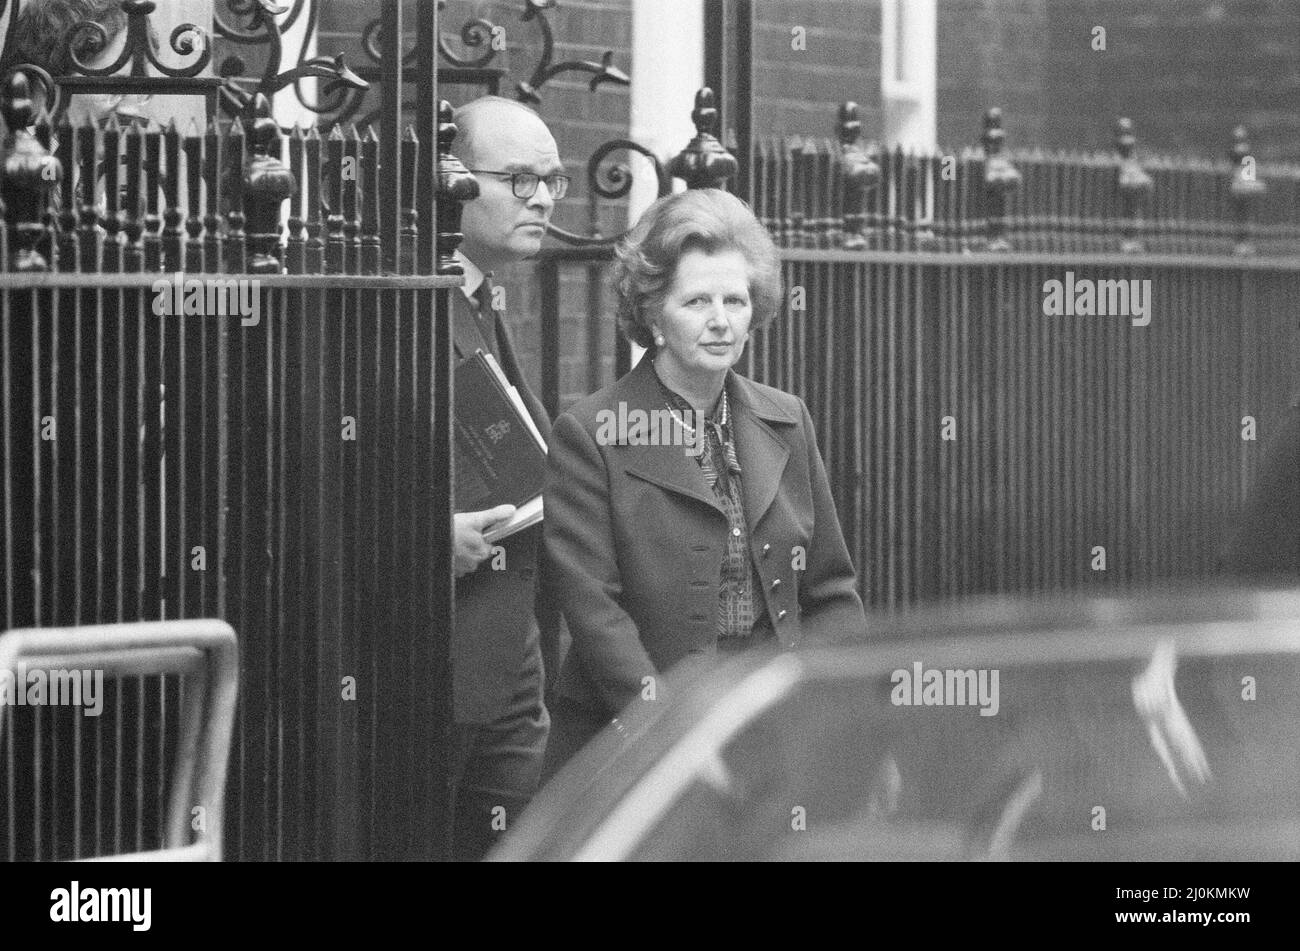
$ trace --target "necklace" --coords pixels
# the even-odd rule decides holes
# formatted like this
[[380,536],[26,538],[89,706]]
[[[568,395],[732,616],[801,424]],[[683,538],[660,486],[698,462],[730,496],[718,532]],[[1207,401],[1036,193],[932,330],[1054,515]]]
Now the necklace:
[[[675,409],[671,404],[665,401],[665,405],[674,419],[678,422],[680,426],[690,434],[695,435],[697,431],[695,427],[689,426]],[[723,426],[727,425],[729,417],[727,396],[724,388],[722,396],[722,405],[721,418],[718,425]]]
[[679,424],[685,431],[692,435],[696,434],[696,429],[686,424],[684,420],[666,400],[665,404],[670,414]]

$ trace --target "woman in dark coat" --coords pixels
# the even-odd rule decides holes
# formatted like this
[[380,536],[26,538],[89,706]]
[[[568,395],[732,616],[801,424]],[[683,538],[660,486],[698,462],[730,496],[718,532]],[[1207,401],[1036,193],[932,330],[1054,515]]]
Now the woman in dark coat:
[[546,585],[562,606],[572,640],[552,695],[553,733],[547,757],[549,773],[633,702],[659,700],[659,676],[688,658],[702,660],[763,644],[791,648],[810,641],[847,641],[865,636],[865,616],[807,408],[800,399],[734,373],[751,332],[769,324],[781,301],[779,259],[769,235],[740,200],[720,190],[692,190],[660,198],[619,245],[616,272],[621,330],[649,352],[628,375],[563,412],[553,426],[545,504]]

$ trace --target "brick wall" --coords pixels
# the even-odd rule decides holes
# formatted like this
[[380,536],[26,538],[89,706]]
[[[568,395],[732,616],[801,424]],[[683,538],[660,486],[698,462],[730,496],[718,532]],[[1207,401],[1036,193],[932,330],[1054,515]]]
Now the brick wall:
[[[1115,117],[1125,113],[1134,119],[1142,146],[1153,150],[1217,155],[1226,148],[1232,128],[1241,121],[1251,127],[1257,158],[1300,161],[1300,2],[1284,0],[938,0],[938,142],[951,148],[977,139],[983,111],[990,105],[1002,105],[1011,143],[1056,148],[1109,148]],[[859,101],[868,138],[879,133],[880,6],[878,0],[758,0],[755,43],[757,132],[826,134],[833,127],[836,105],[845,98]],[[1107,50],[1091,50],[1092,26],[1107,29]],[[807,50],[791,50],[791,28],[806,28]]]
[[[1133,117],[1140,144],[1157,150],[1218,155],[1226,150],[1232,128],[1241,121],[1251,127],[1257,158],[1300,160],[1300,4],[1290,0],[1145,0],[1140,4],[1119,0],[1045,0],[1049,28],[1042,84],[1046,94],[1041,121],[1044,141],[1048,146],[1108,145],[1115,115],[1123,113]],[[1091,27],[1098,25],[1107,29],[1107,51],[1095,53],[1089,45]]]
[[[1252,130],[1256,156],[1263,160],[1300,160],[1300,4],[1288,0],[999,0],[939,0],[939,141],[947,146],[972,141],[980,130],[979,113],[990,104],[1003,105],[1010,142],[1054,148],[1110,148],[1115,118],[1122,114],[1133,118],[1141,147],[1163,152],[1219,155],[1226,150],[1233,127],[1244,121]],[[1092,29],[1097,25],[1106,29],[1106,50],[1092,50]]]
[[954,149],[976,140],[982,130],[982,114],[992,105],[1002,106],[1013,144],[1049,144],[1045,138],[1045,118],[1051,111],[1044,77],[1052,40],[1045,0],[938,0],[937,140],[943,148]]
[[[859,102],[865,134],[869,137],[880,127],[880,5],[878,0],[757,0],[755,14],[754,60],[755,64],[755,130],[757,134],[833,133],[839,103],[845,99]],[[806,49],[792,49],[795,27],[802,27]]]

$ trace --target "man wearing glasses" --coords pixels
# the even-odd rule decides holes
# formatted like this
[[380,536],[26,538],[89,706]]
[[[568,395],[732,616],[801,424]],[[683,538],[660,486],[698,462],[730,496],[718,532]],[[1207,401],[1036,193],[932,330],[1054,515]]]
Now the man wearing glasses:
[[[457,578],[453,662],[455,741],[450,773],[453,801],[453,856],[459,860],[477,860],[485,854],[500,833],[510,828],[537,789],[550,720],[543,703],[540,627],[558,624],[559,613],[537,598],[541,524],[505,537],[497,554],[483,534],[515,513],[510,505],[454,515],[453,554]],[[544,439],[549,439],[550,421],[542,405],[527,386],[516,359],[501,295],[491,282],[492,273],[538,254],[556,201],[565,195],[568,184],[553,136],[530,108],[508,99],[488,95],[456,110],[458,133],[454,150],[479,181],[480,196],[464,205],[462,221],[463,242],[457,254],[467,279],[462,294],[453,294],[454,341],[458,359],[482,349],[494,355],[512,385],[518,389]]]

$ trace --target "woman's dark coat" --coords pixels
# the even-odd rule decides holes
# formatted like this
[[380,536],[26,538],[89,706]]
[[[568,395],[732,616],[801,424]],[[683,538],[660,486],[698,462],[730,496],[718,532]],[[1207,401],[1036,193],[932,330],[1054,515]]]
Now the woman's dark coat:
[[[691,655],[715,651],[720,574],[729,524],[695,458],[681,445],[644,445],[651,428],[619,432],[611,420],[636,418],[635,410],[665,410],[662,391],[647,359],[619,381],[578,402],[553,423],[544,523],[547,586],[565,614],[572,641],[552,694],[608,719],[643,693],[647,681]],[[865,635],[863,607],[807,409],[799,398],[729,372],[727,379],[752,557],[762,581],[762,596],[780,645],[789,648],[811,640],[848,641]]]

